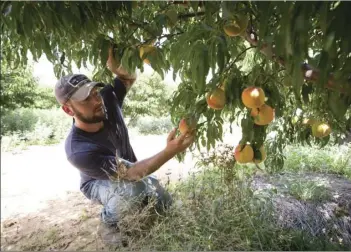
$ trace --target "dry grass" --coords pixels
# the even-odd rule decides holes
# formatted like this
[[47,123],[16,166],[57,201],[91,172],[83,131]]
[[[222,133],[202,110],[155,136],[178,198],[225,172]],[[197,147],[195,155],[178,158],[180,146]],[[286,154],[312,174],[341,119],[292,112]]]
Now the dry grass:
[[307,173],[304,171],[298,174],[294,173],[287,173],[272,175],[265,174],[254,166],[239,166],[232,161],[231,146],[224,146],[217,149],[216,153],[201,156],[198,165],[203,166],[202,170],[180,183],[170,185],[169,189],[173,194],[175,202],[165,216],[154,215],[151,222],[146,221],[150,215],[149,210],[129,217],[124,224],[124,232],[132,230],[128,247],[120,250],[346,250],[351,248],[351,223],[350,219],[351,207],[347,202],[351,202],[351,182],[344,178],[330,174]]

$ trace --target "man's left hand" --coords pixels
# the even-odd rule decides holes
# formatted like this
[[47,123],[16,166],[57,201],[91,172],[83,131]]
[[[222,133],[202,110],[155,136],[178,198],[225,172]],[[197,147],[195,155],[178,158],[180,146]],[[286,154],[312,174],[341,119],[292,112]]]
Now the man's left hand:
[[109,49],[109,56],[107,62],[107,68],[112,72],[122,79],[127,80],[135,80],[136,78],[136,77],[135,73],[131,74],[126,71],[121,65],[114,57],[113,51],[113,47],[111,46]]

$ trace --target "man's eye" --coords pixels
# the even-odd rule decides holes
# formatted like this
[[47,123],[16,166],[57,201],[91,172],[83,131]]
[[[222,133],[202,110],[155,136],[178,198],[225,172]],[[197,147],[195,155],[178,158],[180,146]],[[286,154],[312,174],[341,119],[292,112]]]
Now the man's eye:
[[101,96],[99,92],[94,92],[93,96],[96,97],[100,97]]

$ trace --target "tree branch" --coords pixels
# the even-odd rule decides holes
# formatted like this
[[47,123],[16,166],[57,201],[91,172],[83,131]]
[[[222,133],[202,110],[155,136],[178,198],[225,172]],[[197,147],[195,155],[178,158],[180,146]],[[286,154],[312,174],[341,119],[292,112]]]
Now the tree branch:
[[238,60],[241,55],[242,55],[247,51],[253,48],[255,48],[255,46],[251,46],[246,48],[238,55],[237,56],[234,60],[232,64],[232,65]]
[[152,41],[156,39],[167,38],[173,37],[184,33],[185,32],[178,32],[180,33],[168,34],[157,37],[159,36],[154,37],[156,38],[151,38],[145,41],[144,43],[143,43],[139,45],[146,44],[147,44]]
[[[320,74],[320,71],[312,66],[307,64],[308,63],[303,63],[301,67],[301,70],[303,74],[304,79],[308,81],[317,82],[319,78]],[[280,65],[284,67],[285,67],[285,60],[281,57],[275,55],[272,47],[265,43],[259,48],[264,55],[278,63]],[[347,90],[343,88],[337,86],[334,80],[333,74],[330,74],[328,80],[328,81],[325,87],[329,89],[336,90],[340,91],[342,93],[346,93],[351,94],[350,90]],[[259,43],[257,34],[253,31],[251,30],[242,35],[242,37],[252,45],[257,47]]]
[[178,15],[178,19],[185,19],[197,16],[201,16],[205,15],[205,12],[198,12],[196,13],[190,13]]
[[159,37],[159,39],[163,38],[167,38],[179,35],[183,34],[185,32],[177,32],[179,33],[169,34],[163,35]]

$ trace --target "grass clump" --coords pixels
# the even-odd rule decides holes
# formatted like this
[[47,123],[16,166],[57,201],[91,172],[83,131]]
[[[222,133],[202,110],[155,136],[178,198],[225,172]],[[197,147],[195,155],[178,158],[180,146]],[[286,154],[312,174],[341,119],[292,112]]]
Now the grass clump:
[[285,150],[286,158],[283,170],[287,171],[300,172],[311,172],[332,173],[344,176],[349,179],[351,179],[351,143],[346,144],[334,146],[327,146],[322,149],[317,147],[310,147],[298,145],[293,145],[287,146]]
[[322,184],[320,184],[314,181],[307,181],[299,182],[301,181],[296,181],[294,182],[289,184],[289,186],[290,194],[299,200],[310,201],[320,202],[323,201],[330,199],[331,195],[330,195],[326,186]]
[[135,228],[136,223],[141,222],[145,223],[145,215],[136,215],[128,220],[134,225],[133,239],[125,249],[132,250],[165,250],[169,251],[178,250],[188,251],[193,250],[211,251],[218,250],[337,250],[342,248],[323,239],[312,237],[302,231],[285,229],[277,225],[272,208],[270,197],[262,197],[249,189],[246,182],[237,180],[231,184],[227,184],[222,181],[220,170],[210,169],[170,188],[174,195],[174,204],[165,216],[158,216],[152,225],[143,230]]
[[[320,236],[313,236],[304,230],[284,227],[278,220],[273,201],[275,190],[267,190],[263,193],[256,191],[250,186],[258,170],[252,166],[236,165],[231,156],[231,146],[226,146],[220,153],[200,158],[198,165],[204,168],[190,176],[184,181],[169,186],[169,191],[173,193],[174,205],[168,210],[166,215],[157,216],[152,224],[145,225],[146,215],[135,215],[129,219],[134,231],[129,246],[120,250],[200,250],[204,251],[221,250],[344,250],[346,245],[337,243]],[[316,192],[321,188],[313,184],[306,187],[292,187],[291,190],[299,197],[311,200],[321,199],[321,194]],[[144,228],[135,228],[137,223],[143,223]],[[304,192],[311,189],[311,193]]]
[[[191,179],[173,186],[170,190],[174,193],[174,203],[172,207],[165,216],[158,217],[151,229],[140,235],[138,240],[133,242],[128,249],[139,250],[244,250],[252,248],[261,250],[270,247],[277,249],[280,247],[275,245],[276,241],[272,244],[261,228],[273,234],[277,230],[269,223],[262,224],[265,220],[261,218],[261,213],[264,201],[257,201],[249,190],[240,189],[219,184],[220,173],[212,170],[200,175],[196,176],[195,180]],[[134,224],[137,219],[133,218]]]

